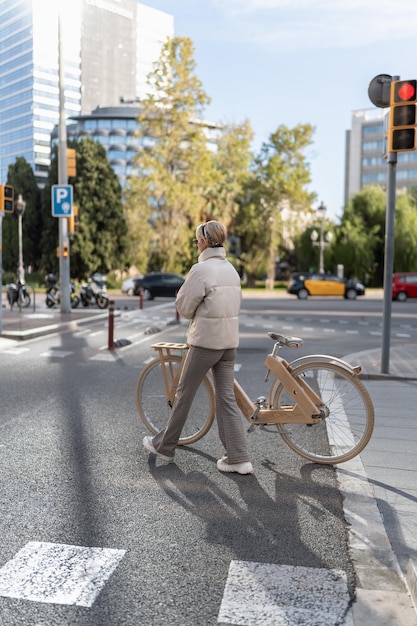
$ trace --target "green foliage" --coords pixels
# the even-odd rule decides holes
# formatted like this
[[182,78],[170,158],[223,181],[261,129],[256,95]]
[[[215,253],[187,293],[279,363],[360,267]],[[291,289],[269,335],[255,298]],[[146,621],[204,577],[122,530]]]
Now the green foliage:
[[394,271],[417,271],[417,199],[413,192],[398,197],[396,203],[395,230],[394,257]]
[[249,175],[246,180],[244,192],[241,198],[239,214],[236,219],[236,230],[242,237],[242,258],[245,270],[251,283],[261,274],[267,272],[271,288],[274,280],[276,260],[283,242],[283,231],[284,225],[283,210],[289,207],[295,213],[309,210],[315,194],[308,192],[306,187],[311,181],[309,167],[306,157],[306,149],[311,145],[314,128],[308,124],[300,124],[292,130],[283,125],[270,135],[269,141],[263,144],[259,153],[253,161]]
[[207,207],[207,194],[215,179],[215,173],[212,156],[206,144],[204,127],[201,123],[204,107],[209,101],[198,78],[194,75],[193,44],[188,38],[173,38],[165,43],[159,60],[149,78],[155,94],[141,101],[138,136],[142,139],[142,146],[135,163],[138,173],[129,182],[126,195],[127,216],[131,238],[131,255],[133,262],[140,271],[145,271],[150,267],[172,271],[182,271],[190,265],[193,253],[191,242],[194,230],[205,214]]
[[[7,183],[14,186],[15,200],[17,200],[19,193],[26,205],[22,220],[22,253],[25,267],[31,266],[33,270],[38,269],[41,256],[42,215],[40,209],[41,203],[40,192],[37,186],[35,177],[31,167],[23,157],[18,157],[15,162],[9,166]],[[18,261],[18,220],[16,212],[10,214],[6,214],[3,220],[3,266],[5,270],[16,272]]]
[[225,124],[217,134],[217,149],[213,156],[215,171],[215,176],[212,187],[208,194],[209,214],[214,215],[228,227],[231,227],[229,232],[233,234],[233,222],[239,211],[239,199],[243,193],[245,184],[249,177],[249,171],[253,156],[250,145],[254,135],[248,119],[241,124]]
[[371,280],[378,285],[382,284],[384,261],[385,216],[386,212],[386,194],[380,187],[366,186],[349,201],[345,208],[333,251],[334,258],[344,265],[345,276],[350,277],[354,276],[367,282]]

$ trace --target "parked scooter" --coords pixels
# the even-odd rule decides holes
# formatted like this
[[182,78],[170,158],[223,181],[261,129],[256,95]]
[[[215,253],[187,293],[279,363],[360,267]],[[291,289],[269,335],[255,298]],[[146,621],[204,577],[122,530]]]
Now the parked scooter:
[[[57,276],[51,273],[44,277],[46,282],[47,287],[46,296],[46,304],[49,309],[55,306],[60,304],[60,289],[57,283]],[[70,298],[71,308],[77,308],[80,302],[80,297],[76,293],[76,287],[75,282],[70,282],[71,289]]]
[[26,285],[18,280],[17,283],[11,283],[6,285],[7,293],[7,299],[11,309],[12,309],[15,303],[20,307],[23,308],[29,307],[31,303],[31,299],[29,294],[27,291]]
[[80,294],[82,305],[87,308],[91,304],[96,304],[101,309],[106,309],[109,305],[109,300],[106,289],[105,278],[102,274],[95,273],[90,277],[88,279],[88,283],[84,283],[81,285]]

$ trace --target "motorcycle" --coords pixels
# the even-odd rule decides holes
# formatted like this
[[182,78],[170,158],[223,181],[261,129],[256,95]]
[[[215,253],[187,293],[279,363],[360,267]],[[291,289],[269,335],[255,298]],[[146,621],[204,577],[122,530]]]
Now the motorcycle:
[[[60,289],[57,283],[57,276],[53,274],[49,274],[44,278],[47,286],[46,297],[46,304],[49,309],[55,306],[60,304]],[[77,308],[80,302],[80,297],[76,293],[76,287],[75,282],[72,281],[70,284],[71,290],[70,296],[70,300],[71,308]]]
[[11,309],[12,309],[14,304],[17,304],[20,308],[24,308],[29,307],[31,303],[31,299],[29,293],[27,292],[26,285],[18,280],[17,283],[11,283],[6,285],[7,293],[7,299]]
[[82,305],[87,308],[91,304],[96,304],[101,309],[106,309],[109,305],[109,299],[106,291],[105,278],[102,274],[96,273],[88,278],[88,283],[84,283],[81,285],[80,294]]

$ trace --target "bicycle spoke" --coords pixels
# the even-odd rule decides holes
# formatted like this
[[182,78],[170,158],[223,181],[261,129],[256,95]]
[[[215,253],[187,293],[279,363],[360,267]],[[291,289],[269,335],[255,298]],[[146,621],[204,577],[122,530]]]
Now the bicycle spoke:
[[[303,364],[293,370],[294,377],[298,376],[320,396],[329,413],[327,417],[312,425],[300,424],[284,424],[278,426],[278,430],[288,446],[304,458],[316,462],[330,464],[350,460],[364,448],[372,433],[374,416],[372,403],[366,390],[360,381],[353,375],[336,364],[319,362]],[[274,407],[279,408],[285,406],[294,406],[294,398],[279,384],[274,399]]]

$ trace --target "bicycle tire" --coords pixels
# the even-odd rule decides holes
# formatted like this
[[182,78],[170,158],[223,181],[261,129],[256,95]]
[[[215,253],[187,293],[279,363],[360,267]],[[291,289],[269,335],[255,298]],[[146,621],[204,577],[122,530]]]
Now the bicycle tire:
[[[135,397],[137,409],[143,423],[153,435],[164,429],[171,413],[171,408],[168,402],[160,359],[158,358],[152,361],[143,369],[138,378],[135,389]],[[193,443],[202,438],[209,430],[213,422],[215,414],[215,399],[213,387],[209,380],[206,376],[198,389],[179,440],[179,445],[185,445]],[[172,365],[176,369],[181,361],[181,357],[174,355],[164,357],[165,364]]]
[[[314,424],[277,424],[278,431],[285,443],[296,453],[306,460],[323,464],[338,464],[352,459],[364,449],[372,435],[374,423],[374,410],[372,401],[365,387],[356,375],[333,363],[317,362],[308,362],[293,369],[292,377],[301,377],[322,399],[329,411],[328,416]],[[285,406],[294,406],[295,400],[280,383],[275,393],[273,401],[273,408],[281,408]]]

